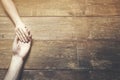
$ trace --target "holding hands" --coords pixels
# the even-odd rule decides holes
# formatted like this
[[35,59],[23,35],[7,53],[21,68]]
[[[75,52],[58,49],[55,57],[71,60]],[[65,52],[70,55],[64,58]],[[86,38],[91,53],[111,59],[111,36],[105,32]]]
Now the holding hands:
[[21,42],[29,42],[30,38],[30,34],[28,33],[30,33],[26,26],[24,25],[26,24],[18,24],[17,26],[16,24],[15,32],[18,38]]
[[23,59],[26,57],[29,52],[30,48],[31,48],[32,38],[31,34],[30,33],[28,34],[29,40],[29,41],[25,43],[20,41],[18,37],[16,36],[13,43],[13,48],[12,48],[14,55],[22,58]]
[[[21,35],[16,36],[14,40],[12,49],[13,53],[12,59],[7,73],[4,79],[5,80],[18,80],[19,76],[23,66],[24,66],[25,58],[27,58],[27,53],[28,55],[31,47],[32,39],[32,37],[29,31],[27,31],[28,35],[29,39],[28,37],[28,42],[19,41],[21,40],[17,37]],[[22,34],[24,34],[23,32]]]
[[24,59],[27,55],[28,54],[31,47],[32,39],[32,37],[29,30],[28,30],[26,26],[22,21],[13,2],[13,0],[1,0],[2,3],[4,8],[5,8],[5,10],[13,22],[15,26],[15,30],[16,36],[13,43],[13,47],[12,50],[13,48],[13,53],[14,55],[12,57],[11,63],[9,67],[8,71],[4,79],[5,80],[18,80],[19,76],[19,74],[21,71],[23,65],[24,67],[23,62],[24,64]]

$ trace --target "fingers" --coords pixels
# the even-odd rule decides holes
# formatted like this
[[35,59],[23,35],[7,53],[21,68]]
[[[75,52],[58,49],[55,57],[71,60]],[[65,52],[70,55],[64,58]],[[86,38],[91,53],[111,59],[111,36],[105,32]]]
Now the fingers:
[[25,35],[28,36],[29,35],[28,32],[28,28],[26,27],[25,26],[23,30]]
[[29,32],[27,28],[23,27],[25,28],[16,28],[15,31],[16,29],[16,34],[20,40],[20,41],[24,42],[28,42],[29,38],[29,36],[28,36],[30,32]]
[[32,36],[30,32],[29,33],[29,42],[33,41],[32,40]]
[[19,38],[21,42],[25,42],[25,41],[19,29],[17,29],[16,34]]
[[25,45],[23,46],[27,45],[25,46],[30,46],[32,42],[32,35],[31,34],[27,36],[29,36],[29,41],[25,43],[20,41],[18,42],[20,45],[21,46]]
[[[28,37],[22,29],[20,29],[20,32],[23,38],[24,42],[28,42]],[[26,32],[27,32],[27,31],[26,30]]]

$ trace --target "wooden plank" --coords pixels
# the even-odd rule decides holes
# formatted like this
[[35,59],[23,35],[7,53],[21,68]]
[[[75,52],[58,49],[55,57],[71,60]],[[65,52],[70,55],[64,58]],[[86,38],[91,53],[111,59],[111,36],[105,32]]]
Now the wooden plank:
[[7,70],[0,70],[0,80],[3,80],[5,76]]
[[115,40],[115,42],[111,41],[87,41],[79,42],[78,40],[77,46],[77,50],[79,62],[79,66],[84,68],[99,69],[104,69],[102,70],[106,69],[115,70],[120,70],[120,61],[119,63],[120,59],[120,53],[119,55],[120,51],[120,42],[116,42]]
[[102,71],[96,70],[98,71],[92,71],[90,72],[91,80],[119,80],[120,78],[119,74],[120,76],[120,71]]
[[96,4],[107,4],[105,5],[110,4],[117,4],[115,3],[119,4],[119,0],[100,0],[102,1],[98,0],[87,0],[86,2],[93,5]]
[[[85,69],[107,69],[114,70],[119,69],[120,65],[120,61],[119,63],[120,57],[120,46],[119,44],[120,42],[112,41],[94,41],[90,40],[92,41],[78,41],[77,44],[77,52],[76,49],[76,41],[34,41],[34,42],[31,53],[26,66],[26,69],[62,69],[78,69],[76,68]],[[12,41],[10,40],[0,40],[0,46],[1,44],[0,51],[0,55],[1,53],[0,60],[0,64],[1,64],[0,68],[8,68],[11,58],[11,53],[12,53],[11,49]],[[78,59],[75,58],[78,56]],[[78,54],[76,57],[76,53]],[[78,64],[79,61],[79,66]]]
[[[36,40],[73,40],[90,39],[103,39],[116,40],[120,40],[120,22],[120,17],[22,17],[23,20],[28,26],[31,30],[33,37]],[[4,17],[1,17],[0,20],[0,39],[13,39],[14,37],[14,31],[13,26],[9,19]],[[6,28],[7,26],[7,30]]]
[[[20,15],[23,16],[78,16],[83,15],[85,7],[85,0],[56,0],[58,1],[54,0],[46,0],[48,1],[42,0],[14,0],[15,4],[16,5]],[[5,12],[3,10],[1,4],[0,6],[0,16],[6,16]]]
[[73,26],[75,26],[77,38],[77,40],[86,39],[105,39],[114,40],[118,40],[120,39],[119,35],[120,37],[120,28],[119,30],[120,26],[120,22],[119,24],[120,18],[118,17],[86,17],[80,18],[82,17],[76,17],[78,18],[74,18],[73,21]]
[[[120,1],[118,0],[106,0],[108,1],[100,0],[102,1],[96,0],[85,0],[87,1],[83,0],[58,0],[57,2],[54,0],[50,0],[46,1],[42,0],[14,0],[15,3],[21,16],[117,16],[115,15],[119,16],[120,14]],[[5,12],[4,11],[2,6],[0,4],[0,16],[6,16]]]
[[[22,80],[119,80],[120,78],[120,72],[118,71],[102,71],[98,70],[94,71],[64,71],[66,70],[62,71],[58,70],[59,71],[52,70],[54,71],[48,70],[49,71],[45,70],[24,70],[22,78]],[[4,80],[3,79],[5,75],[7,70],[0,70],[0,80]]]
[[[120,49],[119,51],[113,50],[103,50],[105,51],[101,50],[79,50],[78,53],[81,54],[90,54],[87,56],[80,56],[80,54],[78,58],[79,62],[79,67],[85,69],[93,69],[97,70],[95,69],[106,70],[104,69],[113,70],[120,70],[120,61],[119,63],[120,59],[120,56],[115,54],[120,53]],[[113,52],[110,52],[111,51]],[[109,56],[110,55],[112,56]]]
[[82,50],[87,49],[88,50],[99,49],[103,48],[104,49],[118,49],[119,51],[120,47],[120,44],[119,46],[120,42],[120,41],[104,40],[84,40],[82,41],[77,41],[77,48],[80,49],[84,49]]
[[[108,1],[101,0],[103,1],[95,0],[86,0],[88,1],[82,0],[58,0],[57,2],[54,0],[45,1],[41,0],[33,0],[35,1],[31,0],[29,1],[27,0],[14,0],[15,3],[21,16],[117,16],[115,15],[119,16],[120,14],[120,1],[118,0],[106,0]],[[2,6],[0,4],[0,16],[6,16],[5,12],[4,11]]]
[[120,7],[119,3],[120,5],[120,0],[87,0],[86,3],[86,8],[85,15],[88,16],[116,16],[120,15]]
[[[67,40],[74,39],[72,40],[76,39],[75,34],[74,25],[73,27],[71,22],[72,18],[70,17],[26,17],[22,19],[24,20],[24,21],[28,26],[31,30],[31,32],[33,36],[34,39],[41,40]],[[13,26],[9,19],[4,17],[1,17],[0,20],[0,39],[13,39],[14,37],[14,31]]]
[[[66,71],[67,70],[62,71],[58,70],[59,71],[53,70],[47,70],[49,71],[45,70],[25,70],[24,72],[21,80],[89,80],[89,74],[88,73],[90,72],[86,71],[70,71],[72,70]],[[0,70],[0,80],[3,80],[4,76],[5,76],[6,70]]]
[[[77,55],[76,46],[76,42],[72,41],[34,41],[33,44],[31,52],[27,63],[25,68],[28,69],[76,69],[78,66],[77,61],[76,57],[77,59],[76,53]],[[12,40],[0,40],[0,67],[1,69],[5,69],[8,68],[9,65],[11,60],[12,50],[11,51],[12,44]]]

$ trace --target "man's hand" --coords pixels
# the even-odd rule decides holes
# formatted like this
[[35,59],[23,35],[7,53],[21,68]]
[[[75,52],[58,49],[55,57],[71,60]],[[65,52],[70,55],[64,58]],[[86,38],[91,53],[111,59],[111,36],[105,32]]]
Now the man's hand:
[[13,44],[13,51],[14,55],[18,56],[22,58],[25,58],[29,51],[31,47],[32,40],[32,36],[30,35],[28,36],[30,37],[28,43],[25,43],[20,41],[17,36],[15,38]]
[[21,42],[18,38],[17,36],[16,36],[13,43],[13,51],[14,55],[12,57],[11,63],[9,67],[8,71],[4,79],[5,80],[18,80],[21,70],[25,60],[24,59],[27,55],[28,54],[31,47],[32,38],[30,35],[30,38],[28,42],[28,43]]
[[29,32],[27,28],[24,24],[17,24],[15,30],[17,36],[21,42],[28,42],[29,40]]

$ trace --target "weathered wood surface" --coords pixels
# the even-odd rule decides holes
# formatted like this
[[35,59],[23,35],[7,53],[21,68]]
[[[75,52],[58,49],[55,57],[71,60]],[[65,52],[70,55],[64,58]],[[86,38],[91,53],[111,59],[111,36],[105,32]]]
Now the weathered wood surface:
[[94,71],[90,71],[90,79],[87,80],[119,80],[120,78],[119,74],[120,76],[120,71],[103,71],[98,70]]
[[[88,80],[89,76],[88,72],[89,73],[88,71],[77,71],[67,70],[61,71],[63,70],[59,71],[61,70],[49,70],[51,71],[43,70],[25,70],[23,74],[22,80]],[[4,76],[5,76],[6,70],[0,70],[0,80],[3,80]]]
[[[48,1],[42,0],[14,0],[14,1],[21,16],[74,16],[79,15],[77,16],[82,15],[83,15],[83,10],[85,9],[84,5],[85,7],[84,3],[85,5],[85,0],[56,0],[58,1],[54,0],[46,0]],[[6,16],[2,6],[0,6],[0,16]]]
[[[76,57],[77,59],[76,53],[77,55],[76,47],[74,46],[76,46],[75,42],[71,41],[33,41],[33,44],[30,56],[28,60],[28,62],[26,66],[27,69],[73,69],[77,68],[78,64],[77,65],[77,61]],[[1,44],[0,51],[0,68],[5,69],[3,68],[8,68],[11,58],[12,52],[11,48],[12,44],[12,40],[0,40],[0,46]]]
[[[66,70],[62,71],[64,70],[60,71],[61,70],[53,70],[49,71],[45,70],[25,70],[23,74],[22,80],[119,80],[120,78],[120,72],[118,71],[98,71],[100,70],[96,71],[80,71]],[[0,70],[0,80],[4,80],[3,79],[6,73],[6,70]]]
[[86,6],[85,15],[88,16],[116,16],[120,15],[120,7],[119,3],[120,5],[120,0],[86,0]]
[[120,61],[119,63],[120,59],[120,42],[118,41],[108,41],[98,40],[94,41],[92,40],[90,41],[78,41],[77,46],[77,53],[79,57],[79,67],[87,68],[90,69],[88,68],[92,69],[91,68],[95,70],[95,69],[104,70],[120,70]]
[[[38,40],[73,40],[90,39],[103,39],[120,40],[120,21],[120,17],[22,17],[23,20],[28,26],[30,28],[33,35],[33,39]],[[13,39],[14,37],[14,27],[9,19],[5,17],[0,17],[0,39]]]
[[[48,1],[40,0],[14,0],[15,3],[21,16],[116,16],[120,15],[120,0],[57,0],[57,2],[54,0],[46,0]],[[5,12],[4,11],[2,6],[0,4],[0,16],[6,16]]]
[[[75,38],[74,34],[75,36],[74,28],[71,23],[72,18],[67,17],[69,18],[63,17],[62,18],[56,17],[26,17],[28,18],[23,18],[24,21],[28,26],[31,30],[31,32],[33,36],[34,39],[39,40],[66,40],[75,39]],[[1,27],[0,31],[1,37],[0,39],[13,39],[14,37],[14,31],[13,27],[14,27],[11,23],[9,19],[4,17],[1,17],[0,20],[0,27]],[[7,28],[9,29],[6,29]]]
[[[36,39],[33,43],[33,46],[27,63],[25,67],[27,69],[90,69],[90,70],[92,69],[97,70],[95,69],[106,70],[120,70],[120,50],[120,42],[118,41],[105,41],[101,40],[92,41],[94,40],[76,41],[40,41],[36,41]],[[12,40],[9,40],[9,43],[8,40],[0,40],[0,46],[1,44],[0,51],[0,64],[1,64],[0,68],[3,69],[7,69],[9,65],[11,58],[12,52],[11,50]]]
[[[27,69],[31,69],[29,68],[36,69],[40,69],[45,68],[43,69],[51,68],[49,69],[55,68],[60,69],[58,68],[67,69],[72,68],[77,69],[75,68],[96,69],[119,69],[119,56],[120,48],[119,50],[120,31],[119,27],[120,25],[119,20],[120,22],[120,17],[23,17],[24,22],[28,25],[29,29],[30,28],[33,35],[34,43],[30,57],[26,66]],[[11,58],[11,49],[12,41],[14,37],[14,30],[13,26],[11,22],[8,18],[4,17],[0,17],[0,35],[1,55],[2,53],[1,60],[5,57],[8,61],[4,63],[2,61],[1,64],[2,64],[1,68],[7,68]],[[77,61],[77,56],[76,54],[80,55],[79,56]],[[82,57],[81,54],[85,54]],[[48,61],[45,59],[49,59]],[[96,40],[98,41],[93,41]],[[60,56],[57,55],[59,54]],[[78,65],[79,62],[79,67]]]
[[120,26],[119,22],[120,20],[119,20],[120,18],[118,17],[84,17],[80,18],[82,17],[76,17],[78,18],[74,18],[73,21],[73,26],[75,26],[77,38],[77,40],[86,39],[97,39],[101,40],[102,39],[114,40],[118,40],[120,39],[119,35],[120,37],[120,31],[119,33],[120,28],[119,30]]
[[[22,77],[22,80],[120,80],[120,24],[120,0],[56,0],[46,0],[48,1],[42,0],[14,0],[21,17],[23,15],[22,19],[26,25],[30,28],[33,36],[34,41],[33,42],[33,46],[27,62],[25,66],[25,70]],[[12,49],[11,49],[14,36],[15,36],[14,31],[14,26],[5,13],[1,4],[0,5],[0,80],[3,80],[11,60],[12,53]]]

